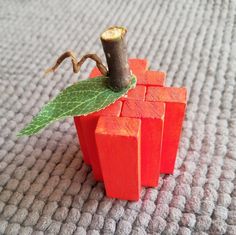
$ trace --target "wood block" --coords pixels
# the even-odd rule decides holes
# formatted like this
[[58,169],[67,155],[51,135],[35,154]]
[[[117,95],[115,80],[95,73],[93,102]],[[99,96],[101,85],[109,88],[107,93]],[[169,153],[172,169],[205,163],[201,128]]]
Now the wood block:
[[137,79],[137,83],[138,85],[153,86],[164,86],[166,76],[165,72],[159,71],[151,71],[147,70],[148,68],[148,64],[147,60],[141,59],[129,59],[129,62],[130,68],[133,74],[136,75]]
[[86,156],[88,156],[88,162],[90,162],[92,166],[93,173],[96,180],[103,180],[97,149],[96,145],[95,136],[95,131],[97,123],[99,116],[116,116],[116,117],[120,116],[121,109],[122,105],[122,101],[118,101],[113,104],[102,110],[91,114],[86,116],[81,116],[76,119],[78,124],[77,125],[82,127],[82,131],[80,130],[82,134],[80,134],[80,139],[84,142],[86,146],[87,147],[83,148],[87,150],[82,153]]
[[128,60],[131,72],[136,76],[137,80],[137,85],[146,85],[141,82],[140,84],[140,81],[143,81],[145,76],[145,72],[147,71],[148,67],[148,61],[144,59],[130,59]]
[[98,68],[96,67],[95,66],[89,76],[89,78],[93,78],[98,76],[102,76],[102,75]]
[[143,84],[147,86],[162,86],[160,87],[164,86],[165,83],[166,73],[161,71],[153,71],[149,70],[145,72],[145,76],[141,76],[139,80],[139,84]]
[[131,70],[134,74],[137,73],[146,71],[148,68],[148,61],[145,59],[132,59],[132,58],[128,60],[129,65]]
[[184,118],[187,100],[187,92],[186,88],[154,87],[148,87],[146,97],[146,101],[160,101],[165,102],[166,106],[164,128],[162,151],[161,173],[172,174],[174,169],[175,162],[178,149],[178,146],[181,134],[183,120]]
[[123,96],[120,100],[122,101],[129,100],[143,100],[144,102],[146,93],[146,87],[141,85],[137,85],[134,89],[132,89],[129,91],[128,91],[127,95]]
[[77,134],[79,141],[81,150],[83,154],[83,159],[86,164],[90,165],[89,155],[86,142],[83,136],[83,132],[81,124],[79,120],[79,118],[80,117],[76,116],[74,118],[75,127],[76,125]]
[[106,117],[104,116],[99,118],[98,124],[95,132],[96,140],[104,181],[107,196],[124,200],[139,200],[141,184],[140,179],[140,139],[141,123],[140,119],[120,117]]
[[161,156],[161,151],[163,131],[164,124],[165,104],[161,102],[136,101],[133,100],[128,100],[124,102],[121,114],[122,117],[141,118],[141,184],[144,186],[157,186],[160,172]]

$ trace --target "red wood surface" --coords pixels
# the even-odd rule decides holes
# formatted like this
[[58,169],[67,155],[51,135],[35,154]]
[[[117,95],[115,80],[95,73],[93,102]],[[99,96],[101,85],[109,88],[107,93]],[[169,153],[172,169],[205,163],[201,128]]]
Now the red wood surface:
[[166,106],[164,129],[163,139],[162,152],[161,173],[166,173],[168,174],[173,173],[179,141],[181,136],[182,124],[184,117],[186,105],[186,97],[187,93],[186,88],[162,87],[150,87],[147,89],[146,100],[149,101],[160,101],[165,102]]
[[89,155],[88,150],[87,144],[85,138],[83,138],[82,129],[82,127],[80,121],[79,122],[80,117],[75,116],[74,119],[75,127],[76,125],[77,134],[79,141],[81,150],[83,154],[83,159],[86,164],[90,165]]
[[82,127],[79,131],[79,140],[87,144],[85,146],[82,150],[84,155],[84,157],[88,158],[88,160],[86,159],[92,166],[93,173],[96,180],[101,180],[103,179],[97,150],[95,139],[95,131],[97,123],[99,116],[119,116],[121,111],[122,102],[121,101],[117,101],[117,102],[100,111],[94,113],[86,116],[81,116],[77,118],[76,119],[76,125]]
[[140,180],[140,139],[141,123],[140,119],[120,117],[106,117],[104,116],[99,118],[95,134],[103,176],[106,190],[106,194],[110,197],[126,200],[137,200],[139,199],[141,183]]
[[147,70],[149,65],[148,66],[148,61],[146,59],[142,59],[130,58],[128,61],[131,71],[134,73],[137,72],[135,73],[143,72]]
[[[148,70],[148,62],[144,59],[129,59],[129,64],[132,72],[137,78],[137,84],[136,88],[129,91],[126,96],[120,99],[112,105],[101,111],[86,116],[74,117],[76,127],[84,160],[87,164],[91,164],[94,176],[96,180],[104,180],[107,195],[111,197],[128,200],[139,200],[140,186],[157,186],[159,173],[173,173],[186,105],[186,88],[178,88],[164,87],[166,75],[165,72]],[[101,76],[100,71],[95,67],[90,74],[90,78]]]
[[133,74],[136,75],[137,79],[137,83],[138,85],[153,86],[164,86],[166,76],[165,72],[159,71],[153,71],[147,70],[148,68],[148,64],[147,60],[143,59],[129,59],[129,62],[130,68]]
[[161,102],[155,102],[139,101],[129,100],[124,102],[121,115],[124,117],[139,118],[141,119],[141,184],[144,186],[157,186],[160,172],[161,156],[161,151],[163,131],[164,124],[165,104]]
[[96,67],[95,66],[89,76],[89,78],[93,78],[98,76],[102,76],[102,75],[98,68]]
[[123,96],[120,100],[122,101],[129,100],[143,100],[144,102],[146,93],[146,87],[141,85],[138,85],[134,88],[136,89],[130,89],[132,90],[128,91],[127,95]]
[[164,86],[165,83],[166,73],[162,71],[153,71],[149,70],[145,72],[145,76],[142,76],[139,80],[139,84],[143,84],[147,86]]

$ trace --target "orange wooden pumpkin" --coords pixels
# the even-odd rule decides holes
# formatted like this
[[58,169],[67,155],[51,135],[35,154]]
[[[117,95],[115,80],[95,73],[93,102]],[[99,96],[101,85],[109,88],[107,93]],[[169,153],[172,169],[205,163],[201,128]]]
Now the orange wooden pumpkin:
[[[178,88],[164,87],[166,73],[159,71],[149,71],[147,61],[142,59],[129,59],[129,63],[132,73],[136,75],[137,79],[137,85],[135,89],[129,91],[127,95],[103,110],[91,114],[87,116],[74,117],[75,124],[77,129],[79,140],[85,163],[91,165],[95,179],[100,181],[104,181],[107,196],[127,200],[138,200],[141,186],[153,187],[157,186],[160,173],[173,173],[186,105],[186,97],[187,93],[185,88]],[[90,75],[91,78],[101,75],[98,69],[94,68]]]

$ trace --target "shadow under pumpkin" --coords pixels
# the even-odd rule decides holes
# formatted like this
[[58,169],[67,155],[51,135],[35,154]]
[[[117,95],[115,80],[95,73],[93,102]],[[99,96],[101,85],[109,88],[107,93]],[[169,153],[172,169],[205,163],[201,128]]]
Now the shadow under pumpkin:
[[[173,173],[186,106],[186,97],[187,93],[186,88],[164,87],[166,74],[164,72],[147,70],[148,64],[146,60],[138,59],[129,59],[129,63],[132,73],[136,75],[137,79],[137,85],[135,89],[129,91],[127,95],[101,111],[96,112],[86,116],[74,117],[74,119],[84,160],[87,164],[91,165],[95,180],[104,181],[107,196],[125,200],[139,200],[141,186],[154,187],[158,185],[159,174],[169,174]],[[90,78],[96,77],[101,75],[99,70],[95,67],[91,73]]]

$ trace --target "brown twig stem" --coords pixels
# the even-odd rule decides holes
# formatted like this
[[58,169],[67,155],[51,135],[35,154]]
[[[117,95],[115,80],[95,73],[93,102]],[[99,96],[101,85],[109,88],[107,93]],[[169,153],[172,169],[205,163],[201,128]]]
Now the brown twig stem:
[[127,56],[127,49],[126,44],[125,37],[127,30],[123,27],[114,26],[107,29],[102,33],[100,39],[101,39],[106,58],[108,67],[109,86],[115,91],[118,91],[126,87],[130,82],[131,77]]

